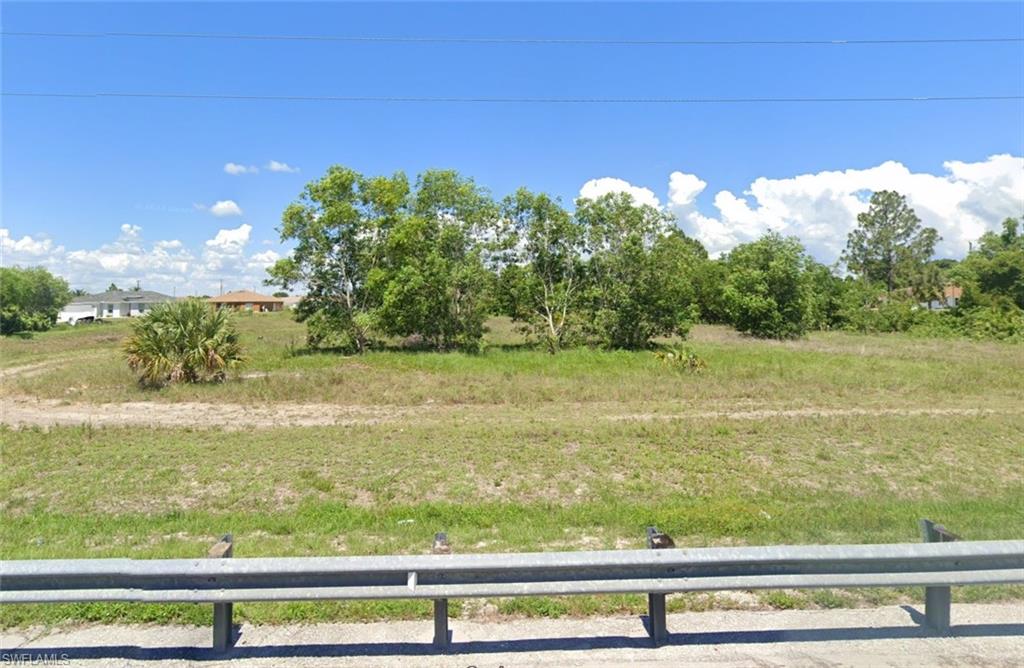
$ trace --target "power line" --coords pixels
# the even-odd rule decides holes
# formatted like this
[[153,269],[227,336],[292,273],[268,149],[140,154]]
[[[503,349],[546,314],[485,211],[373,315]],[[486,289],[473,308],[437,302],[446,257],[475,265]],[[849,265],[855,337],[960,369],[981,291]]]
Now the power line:
[[606,97],[536,97],[380,96],[265,95],[137,92],[114,92],[72,93],[66,92],[10,91],[0,93],[4,97],[98,99],[161,99],[251,101],[314,101],[352,103],[442,103],[465,104],[710,104],[805,103],[869,103],[989,101],[1023,101],[1024,95],[913,96],[873,97],[629,97],[622,98]]
[[296,35],[170,32],[72,32],[2,31],[0,35],[8,37],[79,38],[122,38],[189,39],[262,41],[293,41],[369,43],[457,44],[586,45],[631,46],[746,46],[871,45],[904,44],[908,45],[945,44],[1024,43],[1024,37],[890,38],[864,39],[829,39],[761,40],[635,39],[563,38],[505,37],[445,37],[329,35]]

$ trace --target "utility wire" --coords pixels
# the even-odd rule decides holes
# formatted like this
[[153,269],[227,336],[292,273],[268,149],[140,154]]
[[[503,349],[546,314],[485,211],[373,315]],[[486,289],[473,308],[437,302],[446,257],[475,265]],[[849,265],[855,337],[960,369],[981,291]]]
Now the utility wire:
[[495,97],[355,96],[275,95],[134,92],[112,92],[78,93],[28,91],[9,91],[0,93],[4,97],[100,99],[170,99],[193,100],[270,101],[315,101],[353,103],[433,103],[480,104],[716,104],[799,103],[871,103],[916,102],[994,101],[1024,101],[1024,95],[918,96],[874,97],[627,97]]
[[308,41],[366,43],[476,44],[524,44],[640,46],[755,46],[816,45],[956,44],[981,43],[1024,43],[1024,37],[895,38],[861,39],[748,40],[642,39],[556,38],[494,37],[453,37],[298,35],[169,32],[52,32],[2,31],[0,35],[7,37],[88,38],[110,37],[117,38],[194,39],[267,41]]

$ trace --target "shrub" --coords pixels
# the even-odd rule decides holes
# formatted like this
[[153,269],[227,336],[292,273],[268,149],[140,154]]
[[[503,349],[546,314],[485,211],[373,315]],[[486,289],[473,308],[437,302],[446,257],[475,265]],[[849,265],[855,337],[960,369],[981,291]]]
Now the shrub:
[[978,340],[997,340],[1018,343],[1024,343],[1024,311],[1008,301],[1004,301],[996,305],[988,307],[972,309],[965,313],[963,318],[965,335],[970,338]]
[[655,352],[656,357],[666,366],[683,371],[691,373],[702,373],[708,369],[706,362],[701,358],[691,349],[685,346],[680,346],[665,346]]
[[974,340],[991,340],[1015,343],[1024,343],[1024,310],[1019,309],[1006,299],[997,305],[941,312],[921,310],[915,311],[913,322],[907,330],[913,336],[936,338],[966,338]]
[[141,384],[151,386],[160,386],[170,383],[223,381],[229,369],[237,368],[244,360],[238,333],[227,311],[212,309],[208,303],[198,299],[189,299],[184,301],[168,302],[156,306],[149,312],[132,323],[132,335],[125,341],[124,348],[129,366],[137,373]]
[[801,244],[794,238],[785,238],[770,232],[757,241],[737,246],[725,259],[729,272],[723,293],[726,310],[731,323],[737,330],[757,337],[785,339],[802,336],[806,330],[810,288],[803,275],[809,261]]
[[44,331],[50,329],[55,323],[60,309],[71,300],[71,295],[67,283],[63,278],[56,277],[42,267],[31,268],[9,267],[0,269],[0,333],[6,335],[21,332]]

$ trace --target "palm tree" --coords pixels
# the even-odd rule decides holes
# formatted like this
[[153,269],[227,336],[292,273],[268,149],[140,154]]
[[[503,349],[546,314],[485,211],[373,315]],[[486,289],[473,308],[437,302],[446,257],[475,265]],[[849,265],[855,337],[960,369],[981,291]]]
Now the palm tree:
[[160,303],[132,324],[133,332],[123,346],[129,366],[137,373],[141,385],[158,386],[178,382],[219,382],[225,379],[227,371],[238,367],[245,360],[235,325],[226,311],[212,309],[208,303],[198,299]]

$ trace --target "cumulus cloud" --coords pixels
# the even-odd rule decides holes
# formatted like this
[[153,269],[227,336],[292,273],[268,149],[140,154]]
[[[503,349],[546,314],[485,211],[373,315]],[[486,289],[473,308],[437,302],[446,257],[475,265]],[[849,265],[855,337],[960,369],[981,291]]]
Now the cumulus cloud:
[[200,243],[198,250],[177,239],[165,239],[147,242],[139,225],[124,224],[112,241],[96,247],[67,250],[62,246],[55,246],[51,240],[24,236],[15,239],[8,229],[0,229],[0,248],[3,252],[3,266],[28,266],[41,265],[66,278],[73,287],[94,291],[103,290],[111,281],[121,285],[139,282],[146,288],[177,294],[214,294],[223,279],[226,289],[258,287],[266,276],[266,268],[282,256],[277,250],[263,248],[260,252],[249,253],[252,226],[248,224],[218,230],[212,237]]
[[4,259],[3,266],[8,266],[7,258],[41,258],[46,256],[54,250],[52,241],[46,238],[36,239],[27,235],[23,236],[19,239],[12,238],[9,230],[5,228],[0,228],[0,256]]
[[[995,155],[978,162],[946,161],[942,173],[914,172],[900,162],[888,161],[870,168],[810,173],[786,178],[758,178],[740,195],[720,189],[712,198],[714,213],[699,210],[696,199],[706,190],[706,183],[695,175],[677,171],[670,174],[665,208],[675,214],[682,229],[702,242],[714,256],[739,244],[753,240],[770,230],[798,237],[818,260],[828,263],[836,261],[845,246],[847,236],[856,224],[856,215],[867,210],[871,193],[883,189],[894,190],[905,195],[925,226],[935,227],[943,239],[935,249],[938,256],[963,257],[970,244],[988,230],[997,230],[1005,217],[1024,215],[1024,158],[1010,155]],[[592,196],[614,191],[640,193],[649,203],[658,202],[652,191],[618,179],[606,178],[586,182],[580,196]]]
[[253,165],[245,165],[232,162],[227,162],[223,168],[224,172],[233,175],[253,174],[259,172],[259,168]]
[[610,177],[603,177],[585,182],[579,192],[579,197],[589,199],[596,199],[606,194],[624,192],[629,193],[633,198],[636,204],[647,205],[660,208],[661,204],[654,192],[647,188],[636,186],[622,179]]
[[239,216],[243,213],[238,204],[232,200],[223,200],[216,202],[211,206],[208,209],[213,215],[218,217]]
[[208,248],[225,253],[236,253],[241,251],[249,241],[252,226],[248,224],[243,224],[236,228],[219,230],[213,239],[208,240],[204,243]]
[[251,262],[261,265],[265,267],[273,264],[281,258],[280,254],[273,250],[269,250],[257,253],[256,253],[251,256]]
[[270,160],[265,166],[266,169],[272,172],[289,173],[294,173],[299,171],[299,168],[291,166],[286,163],[274,160]]

